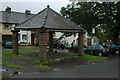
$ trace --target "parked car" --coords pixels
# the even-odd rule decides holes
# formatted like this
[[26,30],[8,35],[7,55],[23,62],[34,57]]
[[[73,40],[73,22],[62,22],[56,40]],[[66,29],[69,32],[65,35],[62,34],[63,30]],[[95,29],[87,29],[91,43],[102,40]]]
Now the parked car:
[[2,46],[4,47],[7,41],[8,42],[10,41],[6,40],[4,41],[2,41]]
[[74,47],[71,46],[67,48],[69,52],[76,52],[74,53],[78,52],[78,45],[76,44],[74,45],[72,46]]
[[12,41],[7,41],[9,42],[5,42],[3,45],[4,48],[12,48],[13,46],[13,42]]
[[116,45],[114,44],[110,44],[112,45],[106,45],[109,49],[109,53],[112,54],[120,54],[120,44]]
[[85,48],[84,49],[85,54],[91,54],[91,49],[92,51],[92,55],[96,55],[101,56],[110,54],[109,53],[109,49],[108,48],[104,48],[102,45],[98,44],[94,44],[94,45],[91,46],[93,47],[89,46]]
[[53,43],[54,47],[54,48],[61,49],[65,49],[65,45],[60,42],[55,42]]
[[70,44],[66,44],[65,47],[65,49],[67,49],[71,47],[71,45]]
[[[79,49],[78,48],[78,44],[75,44],[74,43],[73,48],[70,44],[68,48],[67,48],[69,52],[73,52],[77,53]],[[84,47],[85,48],[86,48],[85,44]]]

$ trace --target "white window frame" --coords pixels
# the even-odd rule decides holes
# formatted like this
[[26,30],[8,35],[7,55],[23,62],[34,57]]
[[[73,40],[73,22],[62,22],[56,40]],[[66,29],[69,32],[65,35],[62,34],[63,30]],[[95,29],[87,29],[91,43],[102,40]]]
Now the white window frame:
[[21,35],[19,33],[18,35],[18,41],[22,40],[21,39]]
[[10,24],[4,24],[4,29],[6,30],[10,30],[11,28]]
[[[22,40],[27,40],[27,34],[22,34]],[[26,36],[26,39],[23,39],[23,36]]]

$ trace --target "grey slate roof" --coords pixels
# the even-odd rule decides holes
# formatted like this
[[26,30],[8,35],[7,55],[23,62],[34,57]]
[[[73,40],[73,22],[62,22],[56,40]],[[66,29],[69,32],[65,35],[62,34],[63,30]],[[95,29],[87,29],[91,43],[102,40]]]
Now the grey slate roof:
[[29,15],[31,16],[24,14],[26,13],[14,12],[12,10],[10,14],[9,14],[5,11],[0,11],[0,22],[3,23],[12,23],[17,24],[23,22],[28,19],[32,16],[35,14],[33,14]]
[[83,30],[84,30],[82,27],[78,26],[74,23],[66,19],[59,14],[50,8],[48,7],[46,8],[37,14],[33,16],[27,20],[15,27],[17,29],[32,29],[30,30],[35,29],[39,29],[43,28],[51,30],[57,30],[55,31],[59,30],[57,31],[61,30],[59,31],[66,30],[80,30],[78,31]]

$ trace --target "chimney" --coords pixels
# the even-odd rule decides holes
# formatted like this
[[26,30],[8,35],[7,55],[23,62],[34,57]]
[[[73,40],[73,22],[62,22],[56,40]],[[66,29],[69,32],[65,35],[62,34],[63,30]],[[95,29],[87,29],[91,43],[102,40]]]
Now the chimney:
[[30,10],[26,10],[25,13],[26,15],[30,15],[31,13],[31,11]]
[[11,8],[7,6],[6,10],[5,10],[9,15],[11,12]]
[[50,8],[50,5],[47,5],[47,8]]

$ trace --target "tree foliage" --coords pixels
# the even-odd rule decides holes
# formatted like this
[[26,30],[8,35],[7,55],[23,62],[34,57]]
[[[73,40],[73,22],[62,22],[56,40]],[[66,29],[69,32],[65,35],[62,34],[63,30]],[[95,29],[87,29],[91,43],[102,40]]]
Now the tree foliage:
[[[95,2],[78,2],[76,3],[69,4],[65,7],[62,7],[60,13],[61,11],[62,16],[64,16],[64,17],[69,19],[74,22],[78,25],[82,26],[86,31],[87,29],[88,34],[92,35],[91,34],[92,32],[92,28],[97,28],[96,36],[102,39],[102,38],[100,37],[104,37],[103,39],[112,39],[114,43],[118,43],[120,32],[119,24],[120,18],[119,20],[120,11],[119,13],[120,7],[120,2],[101,2],[103,3]],[[101,35],[101,31],[102,32],[103,35]],[[98,31],[99,29],[100,31]]]

